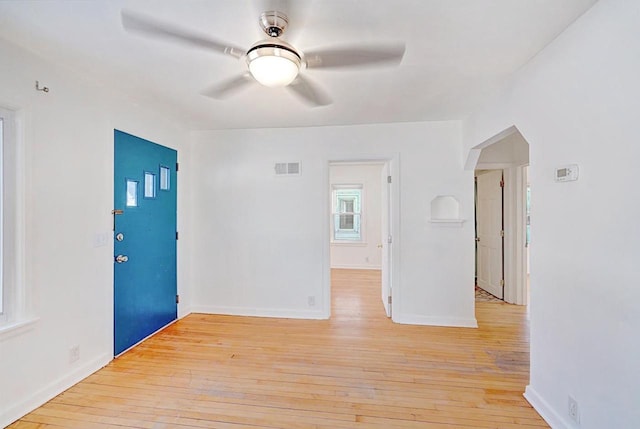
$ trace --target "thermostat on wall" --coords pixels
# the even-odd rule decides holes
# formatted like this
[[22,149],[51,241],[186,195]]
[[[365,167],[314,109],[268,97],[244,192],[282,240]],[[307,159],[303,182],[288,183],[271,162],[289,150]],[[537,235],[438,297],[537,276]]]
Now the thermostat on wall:
[[574,181],[578,179],[578,165],[574,164],[571,165],[563,166],[555,169],[555,180],[558,182]]

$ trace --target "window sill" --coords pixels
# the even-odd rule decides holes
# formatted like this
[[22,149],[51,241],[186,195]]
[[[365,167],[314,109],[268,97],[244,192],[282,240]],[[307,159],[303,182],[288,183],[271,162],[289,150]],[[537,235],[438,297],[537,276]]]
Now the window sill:
[[367,242],[355,241],[351,242],[347,241],[331,241],[330,244],[333,245],[344,246],[361,247],[365,247],[369,246]]
[[5,325],[0,325],[0,341],[1,341],[14,336],[20,335],[32,329],[39,320],[39,318],[30,318],[14,322],[11,322]]
[[437,225],[446,226],[457,226],[462,227],[463,225],[466,221],[465,219],[430,219],[430,223]]

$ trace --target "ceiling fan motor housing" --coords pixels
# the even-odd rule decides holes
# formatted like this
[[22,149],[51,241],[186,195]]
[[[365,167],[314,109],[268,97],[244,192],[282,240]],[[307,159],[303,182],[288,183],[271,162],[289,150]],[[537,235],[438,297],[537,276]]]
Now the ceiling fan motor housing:
[[275,11],[266,11],[261,14],[260,19],[260,25],[263,30],[268,36],[273,37],[280,37],[284,32],[288,24],[288,19],[287,15],[281,12]]

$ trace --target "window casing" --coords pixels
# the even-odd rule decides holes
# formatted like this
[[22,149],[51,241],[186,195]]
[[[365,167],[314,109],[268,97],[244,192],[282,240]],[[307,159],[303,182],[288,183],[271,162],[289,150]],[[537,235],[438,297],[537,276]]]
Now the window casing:
[[332,193],[332,238],[334,242],[363,242],[362,227],[362,185],[334,185]]
[[26,321],[26,298],[21,275],[22,253],[23,223],[21,217],[23,213],[22,207],[24,192],[20,192],[23,183],[18,173],[22,171],[22,157],[18,147],[16,131],[16,122],[13,112],[0,108],[0,244],[0,334],[4,332],[2,328]]
[[5,116],[2,110],[0,110],[0,323],[5,322],[7,318],[6,303],[6,290],[4,278],[4,228],[3,222],[4,200],[4,164],[4,156],[3,158],[5,135]]

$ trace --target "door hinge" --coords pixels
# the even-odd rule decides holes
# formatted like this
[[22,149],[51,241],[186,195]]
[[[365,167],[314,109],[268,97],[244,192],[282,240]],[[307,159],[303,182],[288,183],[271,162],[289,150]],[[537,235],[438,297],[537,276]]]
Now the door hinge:
[[176,303],[177,305],[180,301],[179,295],[176,295]]
[[387,241],[388,244],[392,244],[392,237],[393,236],[389,235]]
[[505,184],[504,179],[501,179],[500,183],[500,187],[503,188],[504,188]]
[[392,183],[392,176],[387,176],[387,183]]
[[504,230],[501,230],[500,232],[500,236],[503,237],[504,237]]
[[179,163],[176,162],[176,168],[175,169],[177,173],[179,170]]
[[502,286],[502,288],[505,284],[505,283],[504,279],[501,279],[500,282],[500,286]]
[[176,240],[180,239],[179,238],[179,234],[177,230],[176,232]]
[[391,305],[392,303],[392,297],[390,294],[388,297],[388,304]]

